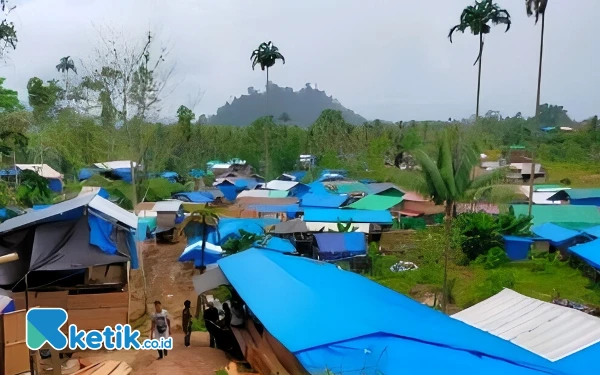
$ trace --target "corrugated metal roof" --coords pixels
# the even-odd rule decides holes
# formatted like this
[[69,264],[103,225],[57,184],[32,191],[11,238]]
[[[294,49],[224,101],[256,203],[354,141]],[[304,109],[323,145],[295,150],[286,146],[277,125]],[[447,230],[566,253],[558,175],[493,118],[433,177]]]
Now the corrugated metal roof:
[[[348,206],[349,208],[367,210],[373,210],[377,211],[382,210],[388,210],[393,207],[399,204],[403,200],[403,196],[386,195],[368,195],[364,197],[353,203]],[[399,195],[403,193],[398,192]]]
[[62,179],[63,175],[46,164],[15,164],[15,166],[21,170],[28,170],[32,171],[36,173],[40,176],[45,178],[58,179]]
[[275,190],[282,190],[287,191],[293,188],[299,184],[298,182],[294,181],[272,180],[274,181],[269,181],[266,185],[267,190],[268,189]]
[[518,345],[551,361],[556,361],[588,347],[600,341],[600,319],[577,310],[545,302],[522,295],[509,289],[505,289],[492,297],[452,316],[456,319]]
[[181,209],[183,202],[178,200],[165,200],[167,201],[162,201],[156,202],[154,206],[153,211],[160,212],[177,212]]
[[[532,205],[533,224],[538,225],[551,222],[558,224],[564,227],[566,225],[572,229],[587,228],[596,225],[600,225],[600,210],[595,206],[563,205]],[[511,208],[515,216],[528,216],[528,205],[512,205]]]
[[285,198],[289,195],[289,191],[279,190],[261,190],[255,189],[257,190],[247,190],[243,191],[238,194],[237,198],[251,197],[260,198]]
[[382,182],[384,183],[372,183],[368,185],[371,194],[376,194],[384,191],[390,189],[394,189],[404,193],[404,192],[401,188],[396,185],[392,183],[386,182]]
[[[534,186],[533,200],[532,198],[533,204],[542,204],[546,205],[551,204],[561,204],[561,200],[557,200],[553,201],[548,199],[556,193],[552,191],[537,191]],[[529,186],[520,186],[519,189],[529,200],[529,194],[530,190]]]

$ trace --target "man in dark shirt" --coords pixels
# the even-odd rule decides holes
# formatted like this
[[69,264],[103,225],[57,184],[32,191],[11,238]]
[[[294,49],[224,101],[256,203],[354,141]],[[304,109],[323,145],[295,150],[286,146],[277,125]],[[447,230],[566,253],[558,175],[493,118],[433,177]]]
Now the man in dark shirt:
[[[211,331],[213,331],[215,325],[219,319],[219,312],[214,306],[212,302],[208,302],[208,308],[204,311],[203,318],[205,322],[205,326],[206,326],[209,333],[210,339],[210,347],[216,348],[216,344],[215,337]],[[212,323],[206,323],[210,321]]]

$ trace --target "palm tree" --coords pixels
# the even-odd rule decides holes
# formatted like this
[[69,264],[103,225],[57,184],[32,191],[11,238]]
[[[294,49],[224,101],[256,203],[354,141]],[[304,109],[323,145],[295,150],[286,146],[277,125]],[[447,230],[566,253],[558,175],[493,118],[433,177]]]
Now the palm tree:
[[[266,71],[266,102],[267,116],[269,109],[269,102],[268,98],[269,90],[269,68],[273,67],[279,58],[285,65],[285,57],[280,53],[278,48],[270,41],[268,43],[262,42],[258,48],[253,51],[250,59],[252,62],[252,69],[254,70],[256,65],[260,65],[262,71]],[[267,127],[265,125],[264,130],[265,152],[265,175],[269,176],[269,151]]]
[[437,146],[437,154],[429,155],[422,149],[417,150],[414,155],[421,168],[421,174],[422,180],[418,190],[425,195],[432,198],[434,202],[445,206],[445,238],[444,261],[443,291],[442,308],[446,313],[447,301],[447,276],[448,260],[451,247],[452,223],[455,203],[461,200],[470,198],[480,195],[483,190],[490,187],[500,176],[501,171],[490,173],[471,179],[471,171],[479,162],[479,153],[474,145],[470,145],[460,139],[460,132],[448,129],[443,131]]
[[69,72],[70,70],[77,74],[77,70],[75,66],[74,61],[69,57],[71,56],[61,57],[59,64],[55,68],[60,72],[64,74],[66,74],[65,87],[65,96],[68,101],[69,87]]
[[[539,60],[538,77],[537,92],[535,114],[535,118],[539,123],[540,107],[541,84],[542,74],[543,50],[544,42],[545,20],[545,12],[548,4],[548,0],[526,0],[526,10],[528,16],[533,16],[535,13],[535,24],[539,21],[540,15],[542,20]],[[534,172],[535,170],[535,149],[532,155],[532,159],[530,179],[530,190],[528,208],[528,213],[531,217],[533,200],[533,187],[535,176]]]
[[490,22],[494,25],[507,24],[506,32],[510,29],[511,23],[511,19],[509,13],[490,0],[484,0],[480,1],[476,0],[474,6],[469,6],[464,9],[461,15],[459,24],[451,28],[448,36],[452,44],[452,35],[455,31],[459,31],[463,33],[468,29],[475,35],[479,35],[479,53],[474,65],[479,63],[477,96],[476,117],[476,122],[479,117],[479,109],[481,81],[482,55],[484,44],[484,34],[489,34],[491,30]]

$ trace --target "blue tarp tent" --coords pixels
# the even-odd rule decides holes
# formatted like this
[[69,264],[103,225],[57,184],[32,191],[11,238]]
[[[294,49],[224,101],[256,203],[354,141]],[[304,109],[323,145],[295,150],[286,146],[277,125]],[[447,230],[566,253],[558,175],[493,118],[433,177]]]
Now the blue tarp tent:
[[187,246],[179,257],[179,261],[182,262],[194,261],[195,266],[201,266],[204,260],[204,265],[208,265],[216,263],[220,259],[224,256],[224,252],[221,247],[213,244],[209,242],[206,242],[204,252],[204,259],[202,259],[202,247],[203,241],[201,240],[191,244]]
[[238,192],[243,190],[243,188],[239,188],[235,185],[232,183],[228,181],[224,181],[215,186],[223,193],[223,196],[229,201],[233,201],[237,198]]
[[165,171],[165,172],[160,173],[160,177],[166,179],[170,182],[172,183],[176,183],[179,176],[176,172],[169,171]]
[[[255,234],[261,234],[265,232],[264,228],[268,226],[277,224],[281,222],[279,219],[265,219],[243,218],[221,218],[218,223],[216,228],[212,226],[207,226],[207,242],[222,246],[229,238],[239,237],[239,233],[240,229]],[[193,226],[189,224],[186,228],[186,235],[188,238],[188,243],[193,243],[202,240],[202,224],[198,224]]]
[[300,198],[300,206],[305,207],[310,207],[333,208],[338,208],[349,198],[346,196],[337,195],[325,193],[325,194],[309,193]]
[[392,224],[393,219],[391,213],[386,210],[377,211],[373,210],[341,209],[330,209],[310,208],[306,208],[304,214],[304,221],[309,222],[328,222],[332,223],[343,222],[364,223],[385,224]]
[[569,247],[569,250],[580,257],[590,265],[596,269],[600,270],[600,239],[596,239],[596,240],[575,246]]
[[360,232],[349,232],[347,233],[315,233],[314,236],[318,246],[320,259],[328,261],[332,261],[350,258],[356,256],[366,255],[367,249],[365,234]]
[[172,195],[172,198],[177,199],[183,202],[202,203],[210,203],[214,201],[214,196],[210,192],[200,191],[195,192],[186,192],[176,193]]
[[572,241],[578,237],[582,235],[582,233],[578,231],[570,229],[564,228],[555,224],[551,223],[545,223],[540,225],[532,227],[531,232],[542,238],[550,241],[552,245],[557,246],[562,246]]
[[15,306],[13,299],[6,295],[0,294],[0,315],[3,314],[12,312],[16,311]]
[[111,170],[111,173],[119,179],[124,181],[128,183],[132,183],[131,168],[117,168]]
[[[322,374],[327,369],[336,374],[352,375],[399,374],[492,374],[496,375],[561,374],[552,363],[507,341],[460,322],[357,274],[339,269],[335,266],[310,259],[267,250],[251,249],[219,260],[218,264],[225,276],[266,330],[294,355],[311,374]],[[373,314],[365,313],[364,306]]]
[[503,236],[505,247],[506,253],[509,259],[514,261],[527,259],[531,245],[534,241],[530,238],[513,236]]

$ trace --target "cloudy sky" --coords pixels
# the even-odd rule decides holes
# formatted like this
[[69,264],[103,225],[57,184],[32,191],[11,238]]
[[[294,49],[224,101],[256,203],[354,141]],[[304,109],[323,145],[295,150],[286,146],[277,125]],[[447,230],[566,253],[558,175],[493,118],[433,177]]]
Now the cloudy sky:
[[[6,86],[18,90],[22,99],[26,100],[26,81],[34,75],[44,79],[60,78],[54,67],[62,56],[71,55],[78,64],[80,60],[88,61],[99,41],[98,30],[109,27],[120,32],[124,40],[142,40],[148,28],[158,33],[161,44],[168,45],[171,50],[166,62],[175,66],[168,95],[162,102],[162,116],[173,116],[179,105],[194,105],[196,113],[214,114],[217,108],[235,96],[246,93],[249,86],[264,88],[264,75],[260,70],[251,71],[249,56],[261,41],[272,40],[286,57],[286,64],[276,66],[271,72],[271,80],[279,85],[300,89],[307,83],[316,84],[347,107],[369,119],[404,120],[425,120],[469,117],[475,110],[477,68],[472,66],[477,54],[478,38],[469,34],[457,34],[452,45],[447,38],[448,29],[458,22],[461,10],[473,0],[252,0],[11,0],[17,7],[10,16],[17,26],[19,41],[16,52],[12,50],[0,76],[7,77]],[[547,13],[542,102],[563,105],[574,119],[582,120],[600,112],[600,71],[598,64],[600,36],[593,30],[600,7],[599,0],[551,0]],[[526,17],[523,0],[497,0],[512,15],[513,27],[506,35],[502,27],[496,27],[486,39],[483,61],[482,96],[481,100],[482,112],[493,109],[512,116],[520,110],[525,116],[534,114],[540,27]]]

